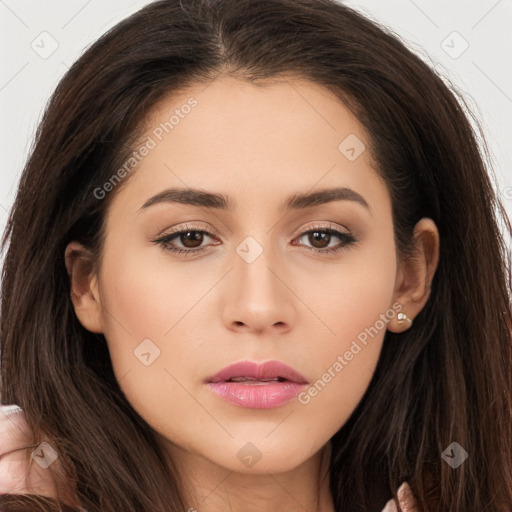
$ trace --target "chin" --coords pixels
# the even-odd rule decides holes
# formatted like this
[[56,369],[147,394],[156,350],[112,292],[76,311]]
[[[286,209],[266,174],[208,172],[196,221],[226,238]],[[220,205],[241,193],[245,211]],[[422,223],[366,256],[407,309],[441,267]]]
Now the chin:
[[[241,442],[235,439],[234,443],[235,447],[223,450],[222,457],[218,457],[217,460],[213,459],[216,463],[230,470],[241,474],[262,475],[269,473],[275,474],[288,472],[294,470],[308,459],[315,454],[314,448],[309,452],[304,452],[304,445],[302,450],[298,450],[297,446],[304,444],[297,440],[288,443],[284,443],[282,438],[277,438],[271,442],[267,439],[258,439],[252,438],[252,441]],[[225,457],[232,452],[234,456],[229,455]]]

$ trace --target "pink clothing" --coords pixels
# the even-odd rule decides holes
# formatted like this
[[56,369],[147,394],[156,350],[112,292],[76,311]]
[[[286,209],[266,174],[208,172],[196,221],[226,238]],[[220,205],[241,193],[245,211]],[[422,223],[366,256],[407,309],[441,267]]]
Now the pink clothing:
[[[15,493],[24,493],[30,486],[30,493],[37,494],[51,498],[56,498],[55,488],[52,480],[48,478],[49,474],[46,470],[50,465],[54,469],[58,469],[59,465],[58,456],[52,449],[50,445],[34,445],[24,418],[22,409],[14,405],[0,406],[0,494]],[[410,488],[405,481],[399,488],[397,492],[403,512],[415,512],[416,508]],[[389,500],[381,512],[397,512],[398,510],[394,500]],[[25,448],[31,450],[32,457],[37,464],[27,464],[27,456]]]

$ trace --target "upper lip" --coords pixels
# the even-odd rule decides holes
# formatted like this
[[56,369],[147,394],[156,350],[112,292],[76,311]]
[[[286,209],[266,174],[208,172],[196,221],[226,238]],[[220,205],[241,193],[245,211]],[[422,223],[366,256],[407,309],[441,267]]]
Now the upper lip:
[[279,378],[298,383],[307,383],[307,379],[291,367],[279,361],[268,361],[263,363],[259,363],[251,361],[243,361],[228,366],[206,380],[209,383],[224,382],[230,379],[244,377],[256,379],[268,379]]

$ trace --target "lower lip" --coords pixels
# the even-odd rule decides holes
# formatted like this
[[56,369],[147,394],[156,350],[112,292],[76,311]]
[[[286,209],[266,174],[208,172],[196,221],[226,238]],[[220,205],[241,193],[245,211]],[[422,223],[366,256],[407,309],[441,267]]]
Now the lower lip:
[[262,382],[249,381],[245,382],[227,382],[207,383],[208,387],[216,394],[226,400],[236,405],[247,408],[256,409],[268,409],[278,407],[295,398],[306,385],[288,381],[278,382]]

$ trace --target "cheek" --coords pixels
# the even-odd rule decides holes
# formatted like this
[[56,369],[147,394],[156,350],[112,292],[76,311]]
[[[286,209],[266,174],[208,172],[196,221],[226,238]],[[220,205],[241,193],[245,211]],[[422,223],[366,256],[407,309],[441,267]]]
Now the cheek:
[[201,300],[214,286],[216,281],[205,270],[204,277],[198,278],[197,271],[185,270],[161,257],[148,259],[142,257],[139,248],[124,245],[122,251],[112,243],[105,252],[102,264],[101,296],[106,338],[115,375],[123,391],[134,408],[144,417],[150,418],[159,417],[166,407],[161,401],[166,397],[172,397],[173,409],[179,409],[182,402],[190,406],[190,397],[179,383],[185,384],[191,375],[197,374],[198,354],[204,353],[200,346],[207,337],[198,315],[202,305]]
[[[392,235],[385,235],[365,247],[347,254],[342,263],[329,270],[330,277],[316,274],[317,287],[309,287],[309,293],[304,289],[301,294],[308,297],[311,308],[323,322],[319,325],[315,343],[305,347],[301,355],[302,359],[315,361],[316,378],[299,398],[300,403],[330,431],[335,432],[343,425],[361,400],[373,376],[379,357],[388,322],[396,314],[391,304],[395,285],[396,258]],[[322,290],[317,286],[322,283]]]
[[197,274],[170,263],[163,258],[147,258],[137,257],[137,251],[126,251],[122,259],[115,257],[115,249],[105,255],[103,263],[103,276],[101,293],[106,329],[105,333],[115,350],[117,344],[124,346],[139,343],[146,338],[159,340],[163,343],[171,338],[181,322],[200,300],[215,284],[215,280],[207,275],[198,279]]

